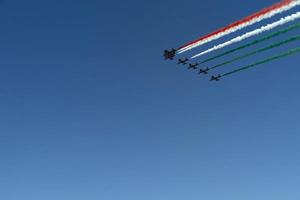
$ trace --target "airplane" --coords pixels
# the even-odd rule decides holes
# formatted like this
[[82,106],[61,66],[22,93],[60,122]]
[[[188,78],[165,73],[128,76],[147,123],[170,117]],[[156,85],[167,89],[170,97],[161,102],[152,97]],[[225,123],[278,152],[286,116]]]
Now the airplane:
[[211,81],[220,81],[221,75],[217,75],[219,76],[214,77],[216,76],[212,76],[210,80]]
[[196,63],[194,64],[189,64],[188,70],[189,69],[195,69],[196,70],[198,65],[200,64]]
[[165,50],[164,53],[165,60],[169,59],[172,60],[174,59],[172,58],[174,58],[176,53],[176,49],[172,48],[171,50]]
[[181,64],[186,65],[188,60],[186,57],[184,60],[180,59],[178,59],[178,63],[176,64]]
[[208,71],[211,69],[207,68],[205,69],[200,69],[199,73],[197,74],[203,74],[201,73],[205,74],[208,74]]

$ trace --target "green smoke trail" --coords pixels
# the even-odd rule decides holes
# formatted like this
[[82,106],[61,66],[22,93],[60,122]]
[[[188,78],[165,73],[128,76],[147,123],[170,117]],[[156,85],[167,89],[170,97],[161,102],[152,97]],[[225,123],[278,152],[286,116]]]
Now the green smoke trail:
[[256,66],[259,65],[275,60],[288,56],[298,53],[300,53],[300,48],[294,48],[296,49],[292,49],[284,53],[271,57],[268,58],[264,60],[257,62],[254,63],[241,68],[239,68],[230,72],[223,74],[222,77],[231,75],[235,73],[237,73],[241,71],[246,70],[248,69]]
[[247,44],[241,46],[225,52],[215,56],[207,59],[201,62],[201,64],[208,62],[213,60],[224,56],[245,48],[250,47],[252,46],[268,40],[280,35],[284,34],[296,29],[300,28],[300,22],[297,23],[297,24],[287,27],[289,28],[279,30],[279,31],[266,36],[262,38],[256,40]]
[[210,70],[213,69],[218,68],[227,64],[229,64],[242,59],[245,58],[249,57],[256,54],[269,50],[280,46],[285,44],[299,40],[300,40],[300,35],[298,35],[293,37],[292,37],[286,40],[275,43],[263,48],[257,50],[246,54],[232,59],[222,63],[214,66],[214,67],[209,68]]

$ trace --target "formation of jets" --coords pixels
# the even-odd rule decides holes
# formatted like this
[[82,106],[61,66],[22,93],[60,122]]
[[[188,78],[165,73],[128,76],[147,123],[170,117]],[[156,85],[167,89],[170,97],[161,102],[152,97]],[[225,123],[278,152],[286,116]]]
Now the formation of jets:
[[[180,65],[188,65],[188,69],[196,70],[199,69],[198,75],[199,74],[204,74],[206,75],[210,69],[208,68],[203,69],[199,68],[199,63],[195,62],[197,63],[191,64],[193,63],[188,63],[189,59],[187,58],[183,58],[185,59],[178,59],[177,64]],[[164,58],[167,60],[173,60],[176,55],[176,49],[172,48],[171,50],[165,50],[164,53]],[[217,75],[219,76],[212,76],[210,80],[211,81],[220,81],[221,75]]]

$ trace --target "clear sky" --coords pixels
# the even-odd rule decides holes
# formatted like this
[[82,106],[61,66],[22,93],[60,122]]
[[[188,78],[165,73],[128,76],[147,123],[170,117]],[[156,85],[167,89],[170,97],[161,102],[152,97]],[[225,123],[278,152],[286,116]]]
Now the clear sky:
[[[220,0],[209,1],[193,0],[153,0],[149,1],[131,0],[2,0],[0,4],[0,147],[0,199],[7,200],[252,200],[300,200],[300,135],[299,54],[223,79],[220,83],[207,82],[208,77],[200,77],[195,73],[162,59],[162,50],[174,47],[272,4],[275,0],[228,1]],[[268,55],[276,54],[293,47],[300,46],[297,42],[223,68],[222,72],[251,63]],[[289,34],[300,34],[299,30]]]

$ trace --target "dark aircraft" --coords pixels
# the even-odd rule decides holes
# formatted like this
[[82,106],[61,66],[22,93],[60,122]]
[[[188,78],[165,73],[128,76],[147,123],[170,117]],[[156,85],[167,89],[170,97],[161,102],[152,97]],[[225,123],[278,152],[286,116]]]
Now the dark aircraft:
[[198,65],[200,64],[196,63],[194,64],[189,64],[188,70],[189,69],[195,69],[196,70]]
[[199,74],[203,74],[201,73],[205,74],[208,74],[209,68],[205,68],[207,69],[200,69]]
[[176,64],[181,64],[186,65],[188,60],[186,57],[184,60],[180,59],[178,59],[178,63]]
[[165,50],[164,53],[165,60],[169,59],[172,60],[173,60],[174,56],[175,58],[176,51],[173,47],[171,50]]
[[212,76],[210,81],[220,81],[221,75],[217,75],[219,76],[214,77],[216,76]]

